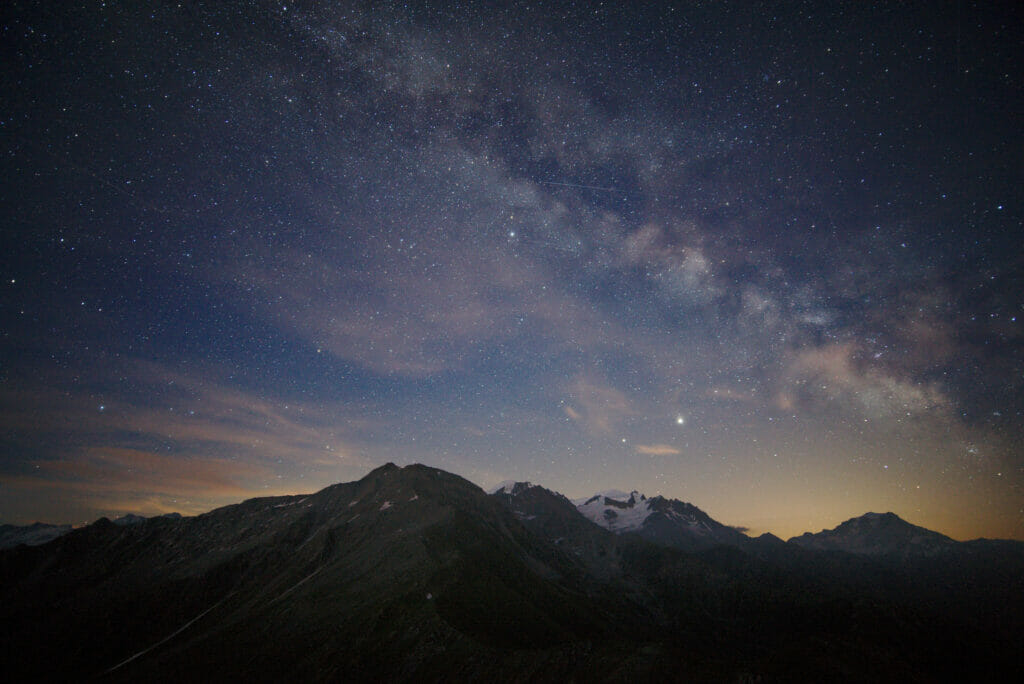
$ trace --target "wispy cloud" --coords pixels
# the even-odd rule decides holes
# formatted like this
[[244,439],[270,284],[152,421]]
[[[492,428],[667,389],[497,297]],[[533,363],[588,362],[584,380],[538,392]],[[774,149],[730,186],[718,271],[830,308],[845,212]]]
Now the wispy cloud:
[[112,368],[95,368],[93,377],[83,373],[71,390],[5,388],[1,398],[5,407],[0,424],[15,439],[7,445],[22,457],[8,459],[0,470],[0,479],[7,488],[27,492],[47,492],[49,497],[69,497],[90,508],[150,513],[173,507],[183,512],[249,496],[322,486],[336,480],[342,472],[361,473],[370,463],[349,441],[349,433],[358,433],[366,419],[342,406],[328,406],[271,400],[218,382],[216,370],[192,374],[148,362],[124,362],[114,374],[131,383],[132,393],[121,393],[107,404],[100,376],[112,373]]
[[621,428],[624,422],[638,415],[638,411],[626,394],[613,386],[606,380],[594,374],[580,374],[567,386],[568,396],[564,410],[568,416],[592,434],[605,436],[613,434],[616,430]]
[[634,446],[635,452],[642,455],[659,456],[665,456],[682,455],[682,450],[667,444],[656,444],[646,445],[640,444]]

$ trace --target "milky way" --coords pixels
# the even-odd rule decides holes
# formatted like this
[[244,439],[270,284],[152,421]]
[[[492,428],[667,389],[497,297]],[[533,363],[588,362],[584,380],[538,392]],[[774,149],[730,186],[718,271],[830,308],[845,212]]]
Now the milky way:
[[442,3],[386,9],[341,2],[314,8],[273,3],[10,3],[2,9],[0,347],[0,521],[84,522],[102,515],[198,512],[250,496],[307,491],[358,477],[383,461],[428,463],[487,486],[509,478],[531,480],[574,497],[613,487],[690,500],[722,522],[786,536],[833,525],[869,510],[889,512],[956,537],[1024,537],[1024,252],[1021,248],[1022,13],[1013,5],[725,4],[637,9],[582,3],[506,10]]

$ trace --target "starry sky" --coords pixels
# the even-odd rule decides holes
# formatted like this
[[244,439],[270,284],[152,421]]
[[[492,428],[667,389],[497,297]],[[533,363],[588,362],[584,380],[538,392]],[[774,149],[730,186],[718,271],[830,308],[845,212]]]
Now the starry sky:
[[515,5],[446,3],[134,2],[47,3],[10,0],[0,11],[0,523],[88,522],[102,515],[196,513],[253,496],[314,491],[389,461],[439,466],[487,487],[506,479],[531,480],[575,498],[615,486],[690,501],[724,523],[785,537],[829,527],[867,511],[890,512],[957,538],[1024,536],[1024,251],[1022,245],[1023,15],[1016,2],[802,3],[544,3]]

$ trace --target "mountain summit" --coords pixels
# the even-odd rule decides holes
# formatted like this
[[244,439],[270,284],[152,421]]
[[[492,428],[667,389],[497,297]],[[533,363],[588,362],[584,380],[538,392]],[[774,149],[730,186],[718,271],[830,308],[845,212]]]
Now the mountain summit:
[[861,555],[900,555],[909,556],[932,555],[952,549],[956,542],[947,536],[907,522],[892,512],[882,513],[869,513],[848,520],[831,530],[823,530],[817,534],[807,533],[790,539],[789,542],[803,548],[827,551],[841,551]]
[[635,490],[628,494],[612,489],[574,502],[582,515],[597,524],[616,533],[634,532],[650,541],[690,551],[704,549],[719,545],[743,547],[750,539],[736,530],[714,520],[703,511],[692,504],[659,496],[649,498]]

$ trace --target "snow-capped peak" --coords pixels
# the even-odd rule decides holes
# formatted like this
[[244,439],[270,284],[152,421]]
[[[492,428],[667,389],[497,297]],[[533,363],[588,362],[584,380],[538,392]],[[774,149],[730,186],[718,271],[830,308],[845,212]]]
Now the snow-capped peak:
[[490,495],[504,493],[510,495],[514,495],[518,492],[537,486],[532,483],[512,480],[505,480],[488,492]]
[[578,499],[573,502],[581,513],[590,520],[610,530],[618,532],[630,531],[639,529],[652,512],[649,501],[646,496],[635,490],[628,493],[618,490],[607,490],[586,498]]

